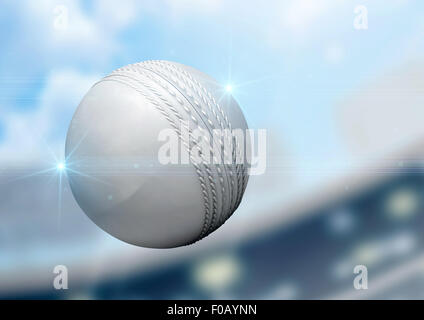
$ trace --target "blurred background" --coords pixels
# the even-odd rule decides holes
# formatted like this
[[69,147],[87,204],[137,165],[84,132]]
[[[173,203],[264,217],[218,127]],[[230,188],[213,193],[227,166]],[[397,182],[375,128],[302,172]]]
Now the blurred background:
[[[65,0],[25,1],[0,1],[0,298],[89,299],[424,299],[424,125],[424,2],[408,0],[332,0],[294,0],[257,2],[212,0],[116,1],[69,1]],[[71,195],[65,174],[54,168],[62,161],[67,127],[79,102],[92,84],[118,67],[149,59],[171,60],[192,66],[231,86],[251,128],[267,130],[267,169],[265,174],[251,177],[242,204],[227,223],[205,239],[191,246],[165,250],[138,248],[113,238],[94,225],[79,208]],[[54,290],[55,265],[64,265],[68,268],[69,290]],[[365,265],[368,269],[368,290],[354,290],[355,265]]]

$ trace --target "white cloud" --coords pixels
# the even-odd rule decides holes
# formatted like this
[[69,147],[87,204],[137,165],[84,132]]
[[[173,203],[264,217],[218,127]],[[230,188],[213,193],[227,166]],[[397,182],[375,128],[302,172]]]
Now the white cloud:
[[222,0],[166,0],[167,5],[170,9],[172,11],[176,14],[183,15],[188,14],[194,11],[207,13],[212,14],[216,13],[222,9],[223,9],[225,2]]
[[[267,9],[275,12],[272,18],[268,20],[266,27],[264,30],[264,36],[268,43],[273,48],[282,48],[293,45],[318,44],[317,42],[332,36],[336,33],[345,32],[347,28],[351,28],[352,22],[348,20],[344,27],[343,23],[339,25],[339,29],[335,30],[331,28],[331,24],[341,17],[344,10],[349,7],[347,1],[315,0],[298,0],[296,1],[278,1],[274,3],[274,9]],[[353,22],[353,14],[351,18]]]
[[56,155],[62,153],[68,125],[77,106],[84,95],[89,89],[100,77],[99,75],[89,74],[82,74],[74,70],[68,69],[52,71],[48,77],[45,87],[39,97],[39,105],[33,110],[25,113],[17,111],[4,112],[0,115],[0,119],[4,127],[4,131],[3,138],[0,142],[0,159],[5,162],[10,161],[30,161],[38,159],[45,159],[50,147]]
[[[115,45],[112,37],[105,32],[101,25],[83,13],[82,9],[78,2],[74,1],[63,1],[59,4],[55,1],[45,0],[36,2],[30,1],[26,2],[26,6],[18,10],[21,14],[26,22],[23,27],[22,33],[27,36],[30,35],[37,39],[31,43],[38,44],[38,48],[42,56],[48,56],[56,54],[66,61],[67,56],[74,59],[78,57],[95,61],[102,57],[110,55],[113,50]],[[62,19],[67,19],[66,25],[61,28],[56,27],[57,23]],[[57,10],[63,8],[67,10]]]
[[424,65],[422,61],[418,61],[403,65],[381,75],[369,83],[356,90],[338,103],[336,116],[344,139],[344,144],[353,154],[362,155],[371,155],[380,154],[421,140],[424,135],[424,129],[422,125],[422,120],[424,116],[424,111],[422,107],[424,100],[422,89],[424,85]]
[[336,1],[322,0],[299,0],[291,2],[283,8],[282,13],[282,19],[281,21],[282,25],[291,31],[297,33],[303,33],[310,29],[313,23],[317,22],[321,18],[325,15],[329,13],[331,9],[339,5],[341,3]]
[[[15,40],[5,45],[4,51],[23,51],[27,53],[20,56],[27,57],[29,53],[37,63],[30,70],[42,69],[48,66],[83,63],[101,67],[107,64],[112,56],[120,50],[120,39],[116,35],[135,21],[141,11],[142,5],[138,4],[131,0],[120,0],[118,7],[116,2],[106,1],[95,1],[91,10],[83,8],[83,1],[63,0],[59,2],[55,0],[34,1],[16,2],[9,11],[12,16],[16,16],[18,23],[12,26]],[[20,57],[16,57],[17,61]]]
[[94,17],[93,18],[109,32],[117,32],[126,28],[134,22],[140,14],[143,15],[151,10],[151,5],[146,1],[124,0],[120,0],[118,4],[115,0],[96,0],[93,4]]

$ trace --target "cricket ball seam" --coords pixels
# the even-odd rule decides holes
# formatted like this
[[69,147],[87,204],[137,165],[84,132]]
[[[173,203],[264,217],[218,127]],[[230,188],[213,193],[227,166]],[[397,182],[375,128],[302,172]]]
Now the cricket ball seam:
[[[226,181],[224,181],[223,174],[221,167],[218,165],[214,167],[217,170],[221,185],[221,210],[219,214],[213,216],[212,221],[210,228],[212,230],[220,226],[224,217],[228,216],[230,211],[232,210],[232,205],[231,198],[227,201],[226,193],[226,189],[224,185],[227,181],[230,193],[232,193],[232,188],[229,184],[229,180],[228,175],[225,169],[225,173]],[[136,67],[141,68],[144,70],[148,70],[156,75],[165,82],[165,84],[158,82],[166,90],[172,95],[172,93],[166,83],[168,83],[171,87],[182,95],[184,99],[193,111],[192,111],[182,102],[179,104],[183,105],[184,110],[191,116],[195,123],[198,124],[197,120],[193,117],[193,113],[197,115],[200,119],[200,121],[205,120],[201,114],[199,113],[191,102],[178,87],[175,86],[175,84],[169,81],[169,75],[160,71],[156,69],[151,70],[150,68],[146,68],[143,64],[134,64],[129,67]],[[205,122],[206,128],[199,127],[202,131],[207,130],[210,134],[210,130]],[[215,127],[206,114],[206,119],[208,123],[212,123],[212,129],[215,129]],[[213,156],[216,161],[216,157],[213,151],[214,151],[210,146],[209,151]],[[219,141],[220,145],[220,148],[224,150],[222,141]],[[204,136],[205,139],[208,143],[209,141],[206,136]],[[136,70],[130,68],[129,70]],[[222,154],[221,157],[222,160]]]
[[[218,220],[217,217],[221,215],[223,211],[223,203],[221,203],[221,212],[218,211],[217,202],[218,202],[217,197],[215,182],[210,168],[205,164],[203,164],[205,168],[211,189],[213,204],[213,211],[211,219],[209,224],[205,231],[208,235],[214,228]],[[119,69],[119,71],[117,70],[112,74],[117,75],[125,75],[125,72],[136,73],[136,76],[142,75],[155,82],[170,94],[177,99],[178,98],[175,93],[173,94],[167,86],[166,88],[162,82],[155,77],[149,74],[150,71],[136,69],[131,65]],[[180,121],[184,119],[182,117],[172,104],[165,99],[160,93],[156,91],[152,88],[149,89],[153,90],[159,98],[163,100],[168,107]],[[190,136],[192,132],[191,129],[184,124]],[[179,104],[184,104],[183,100],[178,99]],[[146,86],[146,83],[140,82],[142,85]],[[134,81],[138,81],[137,78],[133,78]],[[203,155],[201,159],[205,162]],[[133,75],[128,75],[130,78]],[[190,141],[194,141],[193,139]],[[196,120],[195,118],[192,119]]]
[[[225,112],[206,88],[194,78],[186,71],[168,62],[157,60],[152,61],[146,61],[141,64],[154,63],[161,65],[166,65],[172,67],[179,72],[173,72],[176,77],[178,77],[187,84],[184,78],[181,77],[181,74],[183,74],[196,84],[203,92],[204,94],[199,93],[203,101],[209,108],[216,118],[221,123],[214,109],[209,102],[205,98],[205,94],[212,102],[213,106],[217,108],[220,112],[229,129],[232,130],[232,126],[229,120],[228,121],[228,116]],[[246,172],[245,167],[242,165],[235,164],[237,176],[237,196],[236,200],[235,205],[228,213],[227,217],[229,217],[237,208],[240,202],[244,192],[247,182],[245,178]],[[233,161],[236,162],[234,158],[234,152],[239,152],[239,144],[235,136],[234,139],[236,145],[233,149]],[[179,81],[174,81],[177,83]]]
[[[133,64],[121,68],[113,72],[113,74],[121,74],[126,72],[142,74],[162,87],[167,93],[176,98],[180,105],[184,106],[184,109],[197,125],[197,119],[195,119],[190,111],[190,109],[185,106],[184,102],[186,98],[175,86],[162,76],[158,75],[153,71],[140,66],[137,64]],[[217,165],[215,168],[220,176],[221,188],[221,209],[219,213],[216,206],[213,207],[214,209],[212,216],[211,223],[207,231],[208,234],[220,226],[222,223],[223,218],[229,216],[229,211],[232,208],[225,208],[226,199],[225,194],[224,180],[222,177],[221,168]],[[213,198],[216,202],[216,189],[210,168],[206,166],[209,181],[211,185]],[[177,119],[182,120],[181,116],[172,104],[166,103],[172,111],[177,114]],[[181,100],[173,90],[182,95],[184,100]],[[188,101],[187,102],[194,110],[194,106]],[[174,89],[172,90],[165,84],[167,83]],[[210,148],[209,152],[213,154],[213,150]],[[155,76],[150,75],[151,72]],[[205,130],[201,126],[200,129]],[[199,115],[200,119],[203,118]]]
[[[201,89],[206,90],[200,84],[193,81],[182,76],[184,71],[173,65],[164,63],[163,61],[148,61],[135,64],[137,65],[141,65],[145,68],[147,67],[160,74],[164,78],[170,78],[165,72],[171,73],[171,85],[177,86],[180,91],[192,106],[195,111],[196,109],[193,102],[199,110],[201,117],[205,117],[208,123],[211,128],[210,131],[214,130],[216,127],[209,117],[207,113],[202,106],[196,99],[193,94],[190,93],[189,88],[208,106],[218,123],[221,130],[226,128],[221,120],[213,108],[211,110],[211,104],[208,100],[211,93],[203,94]],[[234,196],[234,174],[231,166],[225,166],[224,164],[225,175],[228,180],[230,194],[228,206],[228,209],[224,210],[225,214],[220,216],[220,222],[232,212],[233,210],[237,199]],[[226,148],[223,148],[223,154],[221,154],[221,159],[223,163],[227,156]],[[234,147],[232,153],[233,159],[231,160],[235,161]],[[230,174],[226,173],[228,167]],[[223,142],[219,141],[220,145],[222,146]],[[160,70],[165,68],[165,71]],[[230,122],[228,127],[231,127]],[[227,117],[225,114],[223,117]],[[225,191],[223,193],[225,196]]]
[[[173,95],[170,91],[170,88],[166,87],[157,77],[151,75],[149,71],[144,70],[144,68],[141,70],[133,67],[135,66],[131,65],[119,69],[115,71],[112,75],[118,75],[130,77],[133,80],[139,82],[142,86],[146,86],[155,93],[157,97],[162,100],[180,121],[184,119],[183,118],[176,108],[159,92],[152,88],[144,82],[141,81],[137,76],[142,75],[155,82],[156,83],[173,96],[177,98],[175,92]],[[217,205],[218,201],[217,198],[216,187],[211,168],[206,165],[204,165],[211,188],[211,191],[213,203],[213,211],[211,219],[207,219],[210,223],[202,235],[202,238],[220,226],[219,222],[222,220],[217,218],[222,216],[223,208],[223,202],[220,214]],[[192,134],[191,128],[186,127],[190,135]],[[180,98],[178,101],[181,105],[184,103]],[[201,160],[205,161],[204,156]],[[130,75],[124,74],[130,72]],[[133,77],[135,72],[135,79]],[[197,120],[194,117],[193,120]],[[199,149],[197,145],[195,146]]]
[[[187,149],[189,148],[185,140],[183,139],[178,127],[173,120],[169,117],[169,113],[156,101],[152,98],[146,94],[139,88],[133,85],[127,81],[114,78],[120,75],[109,75],[102,79],[97,84],[103,81],[113,81],[121,83],[131,88],[141,94],[165,117],[177,134]],[[205,211],[203,227],[199,235],[192,243],[197,241],[201,239],[206,236],[207,226],[210,219],[209,217],[210,215],[209,198],[205,189],[205,185],[203,175],[197,165],[198,164],[193,163],[201,185],[204,203]],[[157,92],[152,88],[146,84],[136,79],[132,79],[132,80],[141,82],[144,86],[150,90],[155,96],[158,96]]]

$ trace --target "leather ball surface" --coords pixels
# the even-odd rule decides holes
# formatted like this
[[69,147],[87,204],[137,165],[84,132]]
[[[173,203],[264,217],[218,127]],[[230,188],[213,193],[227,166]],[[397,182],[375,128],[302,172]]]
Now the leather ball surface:
[[[248,143],[240,138],[229,138],[233,142],[228,149],[219,144],[205,153],[198,150],[201,142],[209,142],[215,130],[240,130],[246,132],[247,124],[238,103],[216,81],[203,73],[185,65],[166,61],[146,61],[118,69],[95,84],[84,97],[77,109],[68,129],[65,149],[67,174],[72,192],[80,207],[91,220],[111,235],[126,242],[139,246],[155,248],[169,248],[190,244],[208,235],[224,223],[237,208],[240,203],[248,181],[247,158]],[[174,132],[178,146],[172,146],[179,152],[178,159],[191,159],[194,151],[200,159],[208,155],[217,161],[227,156],[232,163],[220,163],[196,162],[163,164],[159,156],[169,141],[163,139],[165,132]],[[191,141],[196,130],[204,135]],[[242,163],[236,161],[237,155],[243,158]]]

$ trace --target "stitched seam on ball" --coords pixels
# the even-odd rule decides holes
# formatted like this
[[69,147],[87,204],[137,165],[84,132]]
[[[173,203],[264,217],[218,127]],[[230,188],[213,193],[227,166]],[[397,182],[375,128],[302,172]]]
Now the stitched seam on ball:
[[[225,217],[229,215],[225,207],[226,201],[226,194],[223,176],[222,175],[222,169],[218,166],[216,166],[219,176],[221,188],[221,209],[220,214],[214,215],[212,218],[212,223],[210,227],[210,233],[222,224],[223,215]],[[142,68],[143,70],[147,70],[151,72],[168,84],[183,96],[188,105],[193,109],[199,118],[203,121],[203,119],[201,115],[197,113],[196,109],[194,107],[181,90],[168,80],[166,74],[156,69],[147,68],[144,64],[137,63],[133,65],[138,68]],[[193,118],[192,111],[188,108],[183,108],[186,113],[197,123],[198,121]],[[212,149],[209,144],[209,151],[212,155],[215,162],[216,160],[213,148]],[[170,89],[164,86],[164,89],[169,91]],[[198,127],[203,131],[209,129],[203,129],[202,127]],[[205,139],[208,143],[209,143],[209,139]],[[230,204],[230,211],[231,209],[231,202]],[[212,125],[213,129],[215,127]],[[229,190],[231,191],[231,187]]]
[[[157,61],[158,64],[162,64],[167,65],[176,70],[180,72],[180,73],[175,72],[174,74],[179,77],[181,72],[182,73],[203,90],[204,94],[202,92],[198,93],[201,97],[203,101],[209,98],[212,103],[220,112],[230,130],[232,130],[232,125],[228,119],[227,115],[220,106],[215,100],[207,89],[186,71],[170,63],[163,61]],[[235,164],[237,176],[237,196],[234,205],[232,201],[232,209],[228,213],[226,219],[234,212],[241,200],[244,182],[243,178],[245,177],[240,172],[239,166],[236,162]],[[237,156],[236,156],[235,152],[239,152],[238,140],[234,137],[235,145],[235,150],[233,147],[233,160],[235,160]],[[222,124],[219,120],[213,108],[211,108],[210,104],[207,104],[210,109],[215,116],[222,127]],[[187,84],[187,80],[181,77],[179,78]],[[232,171],[230,165],[230,169],[232,173]]]
[[[179,86],[181,90],[188,92],[187,87],[192,89],[208,107],[211,112],[215,117],[221,129],[225,129],[226,128],[219,117],[214,108],[212,108],[211,102],[222,114],[222,116],[230,131],[232,127],[227,116],[219,105],[217,105],[211,94],[196,80],[188,73],[186,71],[166,62],[157,60],[155,61],[147,61],[140,64],[145,65],[152,65],[164,69],[175,77],[173,81]],[[234,210],[241,187],[242,184],[239,179],[240,175],[237,173],[237,193],[236,197],[233,197],[234,190],[233,186],[229,185],[230,191],[230,197],[229,210],[224,215],[220,217],[220,224],[230,216]],[[213,123],[209,118],[206,112],[202,111],[212,129],[216,129]],[[225,167],[228,168],[230,172],[230,176],[231,184],[234,180],[234,176],[231,165]],[[235,156],[235,151],[239,149],[236,140],[236,146],[232,151],[233,161],[235,162],[236,154]],[[224,153],[222,156],[223,159],[227,157],[226,149],[224,148]],[[219,141],[221,149],[222,149],[222,141]],[[179,81],[183,81],[182,85]],[[201,105],[196,105],[201,108]],[[182,76],[183,73],[186,76]],[[191,81],[190,83],[187,78]]]
[[[131,66],[124,67],[117,70],[112,73],[112,76],[121,76],[126,77],[140,83],[141,85],[146,86],[160,99],[162,100],[180,121],[184,119],[182,117],[170,102],[161,94],[144,82],[137,78],[132,77],[142,75],[148,78],[163,87],[159,80],[149,74],[148,70],[146,74],[146,70],[138,70],[133,68],[129,68],[133,65],[129,65]],[[215,225],[213,223],[217,214],[217,203],[215,182],[214,182],[210,168],[204,164],[205,169],[208,177],[209,182],[211,186],[211,190],[213,205],[213,210],[212,217],[208,218],[206,222],[211,222],[211,225]],[[200,237],[204,237],[208,233],[210,229],[210,224],[203,231]],[[191,136],[192,131],[189,127],[185,126],[185,127]],[[198,151],[200,151],[198,144],[194,144]],[[191,157],[193,165],[195,162],[192,156]],[[129,76],[127,72],[131,72]],[[205,159],[202,157],[203,161]]]
[[[128,72],[137,74],[141,74],[147,77],[158,84],[172,96],[177,95],[165,84],[168,83],[174,90],[182,95],[182,93],[170,83],[165,79],[154,72],[148,69],[142,67],[137,64],[133,64],[121,68],[114,71],[114,74],[119,74],[123,72]],[[210,222],[211,222],[206,231],[206,235],[217,229],[221,224],[221,218],[223,211],[223,203],[221,203],[221,212],[222,213],[218,214],[217,202],[218,203],[215,183],[210,168],[205,163],[204,165],[206,170],[208,174],[208,180],[210,184],[213,203],[213,211],[212,216]],[[177,113],[177,117],[182,121],[182,117],[174,107],[168,103],[167,104],[172,111]],[[188,109],[182,108],[187,112],[189,117],[197,123],[197,119],[193,118],[193,116],[186,110]],[[213,154],[213,151],[209,144],[209,152]],[[183,100],[180,99],[180,104],[184,104]],[[191,135],[191,129],[187,128]],[[201,160],[205,161],[204,156]],[[198,128],[204,130],[201,126]],[[163,80],[166,83],[162,83]],[[223,193],[225,194],[225,188]],[[222,198],[226,199],[224,196]],[[189,101],[188,103],[191,105]]]
[[[224,127],[222,123],[214,109],[206,100],[207,99],[212,102],[213,106],[217,108],[219,111],[229,129],[232,130],[232,126],[225,111],[224,111],[212,96],[210,92],[188,72],[172,64],[165,61],[156,60],[154,61],[148,61],[144,63],[154,63],[158,65],[167,66],[179,72],[174,72],[172,73],[187,85],[189,85],[187,80],[180,75],[183,74],[199,87],[203,91],[196,92],[207,105],[217,120],[223,130]],[[244,174],[240,173],[239,165],[235,163],[237,176],[237,193],[236,204],[240,202],[242,196],[242,192],[244,185],[243,175]],[[235,148],[233,148],[233,160],[237,159],[235,153],[239,151],[238,142],[235,137]],[[233,206],[229,213],[228,211],[227,218],[234,212],[235,208]]]
[[[202,164],[205,168],[207,175],[209,183],[211,187],[210,192],[211,190],[213,205],[213,211],[212,216],[210,220],[207,220],[211,222],[206,229],[204,233],[208,234],[215,224],[216,218],[218,215],[217,201],[218,203],[217,197],[215,183],[213,179],[211,170],[206,164]],[[124,71],[126,73],[130,72],[131,76],[130,77],[134,74],[137,76],[142,75],[157,83],[159,85],[170,94],[172,95],[168,88],[164,87],[162,83],[155,77],[150,74],[151,72],[147,70],[139,70],[134,68],[134,65],[130,65],[117,70],[112,74],[118,75],[122,75]],[[155,91],[159,98],[162,99],[180,121],[184,120],[183,119],[174,106],[167,101],[160,93]],[[189,127],[185,126],[190,135],[193,133]],[[196,143],[195,145],[199,152],[199,148]],[[205,160],[202,153],[202,160],[205,161]],[[138,81],[134,77],[133,80]],[[192,157],[192,162],[195,162]],[[201,236],[205,236],[204,234]]]
[[[212,96],[210,92],[199,82],[194,78],[193,78],[191,74],[184,70],[171,63],[164,61],[155,61],[159,64],[163,64],[168,66],[180,72],[197,85],[203,90],[204,94],[202,92],[198,93],[202,98],[204,100],[209,98],[213,105],[220,111],[221,115],[226,123],[230,130],[232,130],[232,125],[228,118],[228,116],[222,108],[216,101]],[[215,112],[212,111],[215,110],[208,105],[214,115],[220,124],[222,129],[224,127]],[[236,139],[236,147],[233,151],[233,160],[234,158],[234,150],[235,152],[239,151],[238,143]],[[187,84],[187,80],[181,77],[179,73],[174,73],[183,81]]]
[[[177,90],[181,93],[193,109],[195,113],[197,113],[200,119],[205,120],[214,130],[215,127],[208,115],[203,109],[201,104],[197,103],[196,106],[201,110],[197,110],[189,98],[193,98],[195,103],[196,101],[193,95],[188,91],[187,87],[191,87],[195,93],[199,91],[192,85],[183,86],[179,82],[172,79],[172,75],[176,75],[177,77],[181,78],[179,74],[164,65],[154,63],[154,61],[148,61],[146,62],[134,64],[155,73],[166,81]],[[226,196],[225,185],[221,167],[215,166],[220,176],[222,200],[222,208],[221,213],[213,226],[210,226],[212,230],[222,224],[222,220],[226,218],[231,210],[233,205],[233,189],[229,184],[228,187],[230,194],[229,202],[226,201],[227,197]],[[226,151],[224,148],[224,154],[221,154],[221,160],[226,156]],[[222,143],[220,140],[220,150],[222,150]],[[219,121],[222,129],[223,127],[222,122]],[[228,176],[224,167],[225,175]],[[213,153],[215,163],[216,158]],[[170,77],[173,82],[169,81]],[[171,77],[168,75],[171,74]],[[225,207],[228,206],[228,209]]]
[[[217,217],[221,215],[218,211],[217,202],[218,204],[217,193],[216,194],[217,189],[210,167],[205,163],[204,164],[205,168],[208,174],[209,182],[211,186],[212,196],[214,201],[213,212],[211,222],[208,229],[206,233],[209,234],[214,227],[218,221]],[[169,84],[174,90],[182,95],[182,93],[170,83],[165,79],[150,70],[143,68],[140,70],[138,64],[132,65],[137,67],[136,72],[143,70],[144,72],[153,73],[150,77],[153,81],[155,81],[165,90],[172,95],[172,91],[167,85],[162,83],[161,78],[165,82]],[[189,117],[197,124],[198,123],[197,119],[193,117],[191,113],[187,112],[188,109],[183,108],[186,112]],[[184,105],[184,100],[180,100],[180,104]],[[221,204],[221,214],[223,210],[222,203]],[[205,162],[205,159],[202,155],[202,160]],[[213,150],[209,149],[209,151],[211,154]],[[199,129],[206,130],[199,126]],[[176,108],[174,112],[177,112]],[[202,137],[205,138],[205,136]]]
[[[202,238],[207,229],[208,222],[210,218],[208,195],[204,181],[203,176],[199,167],[193,163],[201,185],[204,203],[205,205],[205,215],[204,224],[201,232],[196,241]],[[152,99],[145,94],[138,88],[130,84],[126,81],[114,79],[110,80],[104,80],[107,81],[117,81],[127,85],[139,92],[149,100],[165,117],[170,123],[187,149],[189,149],[188,145],[182,137],[181,133],[178,128],[174,121],[170,118],[168,113]],[[145,83],[141,82],[142,81],[123,75],[115,74],[105,78],[110,78],[115,76],[119,76],[128,78],[134,81],[140,82],[145,86],[151,90],[152,88]],[[157,95],[156,89],[153,93]]]
[[[141,90],[135,86],[124,80],[116,79],[112,78],[120,75],[111,75],[104,78],[96,84],[97,84],[103,81],[108,81],[117,82],[121,83],[130,87],[141,94],[165,117],[186,147],[188,149],[187,143],[182,139],[182,135],[174,121],[169,116],[168,112],[161,106],[153,99]],[[204,237],[205,231],[208,224],[208,220],[210,219],[210,215],[209,198],[201,171],[198,166],[193,163],[196,173],[198,176],[202,191],[203,197],[203,201],[205,209],[204,221],[201,233],[200,234],[194,242]],[[143,83],[148,89],[149,86]]]

